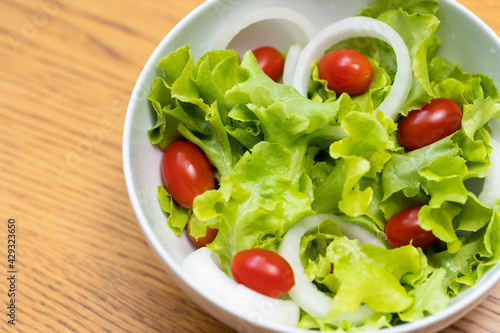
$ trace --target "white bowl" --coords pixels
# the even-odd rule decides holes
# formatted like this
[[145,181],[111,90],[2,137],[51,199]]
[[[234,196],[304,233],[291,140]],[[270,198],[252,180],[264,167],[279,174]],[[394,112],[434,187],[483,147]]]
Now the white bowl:
[[[305,330],[270,324],[263,321],[259,311],[241,316],[192,282],[181,269],[180,262],[195,249],[185,234],[177,238],[169,228],[156,198],[158,184],[162,184],[160,169],[162,151],[149,143],[147,132],[155,123],[156,117],[146,98],[150,91],[152,81],[157,77],[157,63],[162,57],[187,43],[191,45],[195,59],[213,48],[227,29],[246,13],[267,6],[285,6],[298,11],[310,19],[318,30],[337,20],[354,15],[366,5],[374,2],[369,0],[355,1],[329,0],[262,0],[242,1],[208,0],[183,19],[161,42],[149,59],[139,77],[132,94],[126,116],[123,138],[123,159],[125,179],[132,205],[147,240],[166,271],[189,296],[211,315],[232,328],[244,332],[305,332]],[[493,78],[496,83],[500,84],[500,39],[487,25],[465,8],[453,0],[440,0],[441,10],[437,13],[442,22],[437,33],[442,42],[439,54],[452,62],[460,64],[463,69],[473,73],[482,72]],[[386,333],[435,332],[457,321],[479,303],[500,279],[500,265],[496,265],[473,287],[461,293],[449,307],[436,314],[415,322],[382,331]],[[263,44],[274,40],[271,34],[259,34]],[[289,34],[287,38],[295,38]]]

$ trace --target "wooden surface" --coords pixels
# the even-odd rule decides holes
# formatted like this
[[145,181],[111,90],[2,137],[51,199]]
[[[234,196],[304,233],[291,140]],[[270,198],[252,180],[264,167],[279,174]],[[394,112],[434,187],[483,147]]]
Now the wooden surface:
[[[144,239],[128,199],[122,169],[121,142],[126,107],[136,79],[149,56],[166,33],[183,17],[203,1],[199,0],[56,0],[0,0],[0,309],[0,327],[1,331],[43,332],[233,332],[209,316],[183,293],[163,270]],[[500,284],[483,302],[467,316],[442,332],[500,332]],[[16,226],[15,292],[16,326],[8,325],[8,288],[7,233],[9,221]],[[493,0],[460,0],[464,5],[472,10],[500,34],[500,2]]]

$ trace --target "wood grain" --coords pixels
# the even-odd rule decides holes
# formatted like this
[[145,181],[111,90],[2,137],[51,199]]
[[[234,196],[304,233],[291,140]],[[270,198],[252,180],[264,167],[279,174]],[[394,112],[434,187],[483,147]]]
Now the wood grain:
[[[0,251],[1,268],[0,277],[1,331],[24,332],[233,332],[228,328],[209,316],[179,289],[161,267],[146,243],[129,202],[122,171],[121,148],[122,131],[127,103],[135,82],[145,62],[165,34],[190,11],[201,4],[202,0],[139,0],[2,0],[0,4]],[[466,332],[482,333],[500,331],[500,287],[498,284],[483,302],[467,316],[443,331],[443,333]],[[4,275],[7,270],[7,221],[10,217],[15,219],[17,228],[16,326],[8,325],[6,313],[8,282]],[[500,3],[493,0],[484,1],[460,0],[496,31],[500,34]]]

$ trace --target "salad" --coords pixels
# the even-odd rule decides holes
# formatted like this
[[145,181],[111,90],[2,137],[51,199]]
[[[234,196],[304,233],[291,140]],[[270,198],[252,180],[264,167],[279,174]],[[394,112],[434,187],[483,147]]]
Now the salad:
[[[275,311],[266,319],[302,328],[329,331],[359,331],[383,328],[414,321],[444,309],[461,291],[475,284],[500,258],[499,160],[500,146],[490,135],[489,120],[500,117],[500,96],[493,80],[484,74],[470,74],[436,54],[441,41],[434,35],[439,26],[437,0],[387,1],[377,1],[353,17],[327,27],[305,45],[294,45],[286,55],[267,45],[242,55],[231,49],[213,50],[195,60],[188,44],[165,56],[158,64],[160,74],[153,83],[149,99],[158,119],[148,133],[151,142],[165,151],[161,168],[165,184],[158,184],[158,199],[169,226],[178,236],[185,231],[199,248],[182,263],[186,272],[236,307],[247,309],[259,297],[273,301]],[[239,290],[239,301],[229,295]]]

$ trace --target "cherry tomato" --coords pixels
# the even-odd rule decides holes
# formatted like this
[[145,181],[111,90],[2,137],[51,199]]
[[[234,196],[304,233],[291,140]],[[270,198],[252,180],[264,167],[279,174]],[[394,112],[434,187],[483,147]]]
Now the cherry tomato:
[[431,231],[423,230],[420,226],[418,218],[418,213],[422,206],[415,206],[403,210],[391,217],[387,223],[385,229],[388,241],[393,247],[399,247],[411,244],[416,247],[420,247],[423,249],[427,248],[435,244],[438,240]]
[[168,192],[179,205],[186,208],[191,208],[195,197],[205,192],[205,191],[214,189],[215,185],[213,172],[209,161],[203,152],[197,146],[190,142],[186,141],[175,141],[166,148],[162,160],[162,175]]
[[453,100],[446,98],[436,98],[419,110],[412,110],[406,117],[402,119],[399,125],[399,143],[403,146],[410,150],[417,149],[433,143],[446,137],[460,129],[462,120],[462,112],[459,106]]
[[241,251],[236,254],[231,265],[231,272],[236,282],[242,284],[255,291],[270,297],[280,297],[286,294],[294,286],[295,282],[293,272],[291,267],[285,259],[275,252],[264,249],[255,248]]
[[200,248],[200,247],[204,247],[213,242],[218,233],[218,230],[207,226],[206,235],[197,239],[191,235],[191,223],[193,215],[190,215],[187,226],[187,231],[188,235],[192,242]]
[[261,68],[270,78],[276,82],[280,79],[283,73],[284,67],[284,58],[282,54],[276,49],[268,46],[264,46],[253,50],[253,53],[256,58],[258,63]]
[[346,93],[352,96],[364,93],[369,87],[373,80],[374,75],[372,66],[367,58],[363,54],[351,49],[336,49],[325,54],[318,63],[319,78],[327,81],[329,89],[339,94]]

